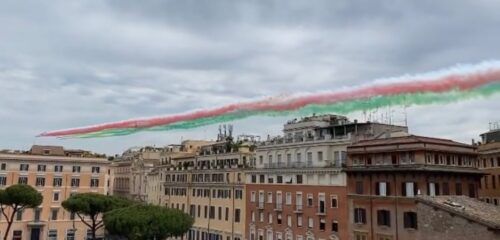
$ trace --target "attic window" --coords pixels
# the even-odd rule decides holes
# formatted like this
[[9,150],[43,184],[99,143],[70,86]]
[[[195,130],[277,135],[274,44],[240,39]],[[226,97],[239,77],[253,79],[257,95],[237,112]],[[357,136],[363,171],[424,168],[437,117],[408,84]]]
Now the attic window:
[[44,155],[49,155],[50,154],[50,150],[48,149],[44,149],[43,152]]

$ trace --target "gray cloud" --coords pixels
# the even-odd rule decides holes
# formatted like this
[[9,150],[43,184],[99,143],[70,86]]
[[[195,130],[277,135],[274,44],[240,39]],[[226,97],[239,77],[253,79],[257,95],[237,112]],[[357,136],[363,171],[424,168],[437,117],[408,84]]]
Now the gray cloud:
[[[0,15],[0,129],[3,133],[0,148],[25,148],[34,143],[62,144],[69,147],[88,148],[99,152],[116,153],[132,145],[175,143],[182,138],[211,138],[215,132],[215,126],[181,132],[145,133],[119,138],[80,140],[36,139],[35,135],[46,130],[72,127],[122,119],[173,113],[280,94],[307,91],[312,92],[367,83],[372,79],[431,71],[461,63],[471,63],[498,58],[500,53],[496,46],[500,39],[498,8],[500,4],[489,1],[456,2],[452,1],[419,1],[414,3],[397,1],[164,1],[115,1],[58,1],[48,4],[35,1],[3,1]],[[410,127],[416,133],[468,141],[487,129],[488,121],[497,120],[500,110],[495,104],[500,96],[489,99],[480,99],[443,106],[412,107],[408,110]],[[264,135],[278,133],[285,118],[252,118],[234,123],[239,131]],[[362,118],[361,114],[355,113],[352,117]]]

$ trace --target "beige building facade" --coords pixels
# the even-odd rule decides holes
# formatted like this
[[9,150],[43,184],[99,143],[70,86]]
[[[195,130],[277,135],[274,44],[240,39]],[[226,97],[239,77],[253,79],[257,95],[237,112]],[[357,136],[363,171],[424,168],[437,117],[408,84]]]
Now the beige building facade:
[[163,189],[162,205],[172,208],[180,209],[194,217],[195,221],[193,227],[186,235],[187,239],[198,240],[238,240],[245,239],[245,184],[245,175],[244,170],[252,165],[254,144],[251,140],[243,139],[233,141],[231,136],[219,136],[219,141],[207,143],[199,147],[197,152],[173,156],[167,166],[161,167],[160,176]]
[[[83,150],[66,150],[62,147],[56,146],[39,146],[35,145],[28,151],[23,152],[17,151],[1,151],[0,156],[0,188],[4,189],[14,184],[27,184],[36,188],[43,196],[43,202],[38,208],[25,210],[17,214],[8,239],[21,240],[29,239],[33,240],[44,239],[54,240],[65,239],[69,240],[80,239],[88,239],[88,228],[77,218],[72,214],[64,210],[61,205],[62,201],[77,193],[93,192],[103,194],[108,194],[110,181],[108,169],[109,163],[104,155],[97,155]],[[3,217],[0,221],[0,232],[3,236],[7,225]]]

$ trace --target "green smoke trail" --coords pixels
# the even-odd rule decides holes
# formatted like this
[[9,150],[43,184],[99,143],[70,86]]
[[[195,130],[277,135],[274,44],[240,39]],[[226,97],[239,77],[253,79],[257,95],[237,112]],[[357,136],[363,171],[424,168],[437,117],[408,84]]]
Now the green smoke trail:
[[142,131],[166,131],[190,129],[208,125],[238,120],[253,116],[267,116],[272,117],[281,116],[300,115],[304,116],[306,115],[330,113],[345,114],[360,111],[370,110],[383,107],[398,106],[412,106],[436,104],[447,104],[463,100],[484,97],[489,97],[494,94],[500,92],[500,84],[496,83],[483,86],[467,91],[454,90],[442,93],[425,92],[419,93],[394,95],[390,96],[379,96],[366,99],[355,100],[322,105],[309,105],[300,109],[291,111],[257,111],[259,112],[244,111],[236,112],[214,117],[204,118],[149,128],[136,128],[114,129],[109,129],[98,132],[71,136],[78,138],[90,138],[116,136],[126,135]]

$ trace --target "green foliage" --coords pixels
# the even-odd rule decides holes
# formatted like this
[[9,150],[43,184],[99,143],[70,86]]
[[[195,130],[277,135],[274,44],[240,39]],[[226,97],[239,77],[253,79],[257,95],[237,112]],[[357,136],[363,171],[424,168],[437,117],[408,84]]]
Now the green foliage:
[[43,200],[43,196],[34,188],[28,185],[24,184],[13,185],[8,187],[4,190],[0,190],[0,204],[4,205],[8,205],[26,208],[33,208],[37,207],[41,204]]
[[[2,214],[5,218],[7,222],[7,227],[4,234],[4,239],[7,239],[11,227],[16,213],[23,210],[27,208],[35,208],[39,206],[42,202],[43,198],[42,194],[38,192],[35,188],[25,184],[17,184],[8,187],[4,190],[0,190],[0,209]],[[7,209],[10,209],[10,214],[8,214]]]
[[62,206],[68,211],[83,215],[92,216],[96,215],[118,208],[124,207],[133,203],[125,199],[112,196],[107,196],[102,194],[94,193],[80,193],[72,196],[66,200],[62,202]]
[[136,205],[119,209],[108,212],[104,215],[104,222],[107,230],[111,235],[124,237],[130,240],[141,240],[164,239],[171,236],[181,236],[190,229],[194,222],[192,217],[177,209],[171,209],[159,206],[147,205]]
[[91,229],[93,237],[95,240],[97,230],[103,227],[103,221],[98,218],[106,212],[110,211],[114,209],[118,209],[132,205],[134,202],[126,199],[113,196],[107,196],[102,194],[94,193],[80,193],[72,196],[66,200],[62,202],[62,205],[66,210],[77,214],[81,221]]

